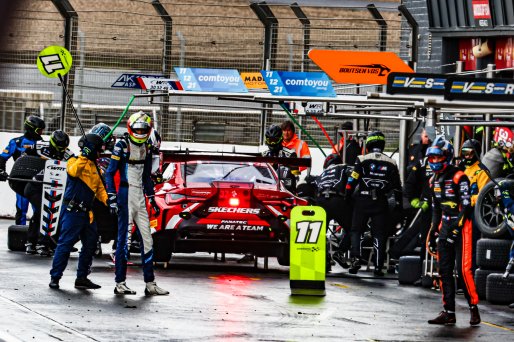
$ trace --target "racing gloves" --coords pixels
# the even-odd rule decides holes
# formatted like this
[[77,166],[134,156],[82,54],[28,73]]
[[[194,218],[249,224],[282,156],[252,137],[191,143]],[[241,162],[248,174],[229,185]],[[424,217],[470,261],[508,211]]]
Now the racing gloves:
[[446,240],[448,243],[453,244],[454,244],[458,237],[459,237],[460,233],[460,229],[459,229],[456,227],[450,231]]
[[0,170],[0,181],[2,182],[7,181],[8,177],[8,175],[6,171],[4,170]]
[[148,199],[148,201],[152,208],[155,214],[155,216],[158,216],[160,213],[160,209],[155,200],[155,197],[153,196],[149,196]]
[[425,212],[429,209],[429,205],[427,201],[420,201],[420,199],[418,198],[413,198],[410,203],[413,208],[418,209],[422,209],[423,212]]
[[109,209],[110,214],[112,215],[116,215],[118,214],[117,195],[114,193],[108,193],[108,197],[107,202]]

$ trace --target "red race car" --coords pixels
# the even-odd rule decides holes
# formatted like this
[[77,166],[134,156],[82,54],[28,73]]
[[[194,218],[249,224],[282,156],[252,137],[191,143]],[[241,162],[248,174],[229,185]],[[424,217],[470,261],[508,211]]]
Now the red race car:
[[288,158],[276,158],[234,155],[169,154],[164,152],[163,164],[168,164],[164,173],[164,182],[156,186],[156,200],[161,210],[160,215],[150,217],[151,225],[154,229],[154,261],[169,262],[172,253],[212,252],[217,253],[251,253],[257,256],[276,256],[280,265],[289,265],[289,217],[291,209],[297,205],[307,205],[307,201],[294,196],[291,192],[287,191],[272,165],[293,166],[310,166],[310,159]]

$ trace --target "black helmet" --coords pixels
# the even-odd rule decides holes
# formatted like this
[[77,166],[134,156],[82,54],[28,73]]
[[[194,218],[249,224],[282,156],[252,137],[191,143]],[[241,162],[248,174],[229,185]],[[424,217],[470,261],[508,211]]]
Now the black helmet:
[[32,115],[31,115],[25,119],[24,125],[25,133],[27,137],[27,138],[35,140],[42,140],[41,135],[46,126],[44,121],[40,118],[36,116]]
[[70,141],[69,137],[64,131],[60,130],[53,131],[50,137],[50,144],[53,148],[59,152],[64,152],[69,145]]
[[481,145],[479,141],[475,139],[469,139],[465,141],[462,146],[461,151],[462,152],[464,153],[468,151],[474,151],[476,156],[479,157],[481,154]]
[[89,159],[94,160],[96,160],[97,156],[97,153],[99,153],[102,151],[102,147],[104,143],[102,139],[99,135],[90,133],[83,136],[81,137],[78,143],[79,149],[83,149],[86,144],[84,143],[87,141],[89,146],[92,150],[92,152],[89,156]]
[[90,129],[88,133],[96,134],[102,138],[103,141],[104,139],[105,144],[105,148],[108,150],[112,150],[114,147],[115,142],[115,138],[111,134],[107,140],[105,140],[107,136],[111,131],[111,127],[106,124],[102,122],[97,124]]
[[385,138],[384,134],[380,131],[375,131],[368,134],[368,135],[366,139],[365,145],[368,152],[371,152],[376,150],[383,151],[383,150],[385,146]]
[[282,134],[282,130],[280,126],[276,125],[272,125],[266,130],[265,135],[265,142],[267,146],[273,149],[281,145],[283,137]]
[[342,160],[338,153],[331,153],[333,154],[329,154],[326,158],[323,165],[323,169],[325,169],[332,165],[342,164]]

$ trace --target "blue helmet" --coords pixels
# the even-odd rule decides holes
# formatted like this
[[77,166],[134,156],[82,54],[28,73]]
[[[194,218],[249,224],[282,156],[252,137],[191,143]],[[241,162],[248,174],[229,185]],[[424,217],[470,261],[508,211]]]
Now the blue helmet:
[[454,149],[452,144],[441,136],[436,138],[433,144],[427,150],[426,155],[427,157],[434,156],[445,157],[441,161],[435,162],[431,162],[430,159],[428,160],[430,168],[436,173],[441,172],[449,165],[453,158],[454,154]]
[[112,150],[114,147],[115,142],[115,138],[111,135],[107,140],[104,140],[111,131],[111,128],[106,124],[101,122],[97,124],[90,129],[88,133],[95,134],[101,137],[105,142],[104,147],[108,150]]

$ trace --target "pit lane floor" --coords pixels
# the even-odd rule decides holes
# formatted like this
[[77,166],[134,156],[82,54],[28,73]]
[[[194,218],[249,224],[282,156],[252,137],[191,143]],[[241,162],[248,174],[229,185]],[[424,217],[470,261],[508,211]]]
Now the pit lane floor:
[[[227,262],[214,261],[213,256],[206,253],[175,255],[168,269],[156,268],[157,284],[171,292],[170,296],[156,297],[145,297],[141,268],[137,266],[129,267],[127,284],[139,292],[134,296],[114,296],[114,268],[108,256],[95,260],[90,278],[102,286],[100,290],[83,291],[73,288],[78,253],[73,253],[58,291],[48,288],[51,259],[8,251],[7,246],[7,228],[13,221],[0,219],[0,341],[197,341],[201,340],[266,341],[310,341],[314,340],[341,341],[514,341],[514,310],[507,307],[481,303],[480,307],[483,323],[477,327],[470,327],[467,305],[463,296],[457,296],[457,326],[432,326],[425,323],[441,310],[440,292],[409,286],[400,286],[392,274],[383,279],[374,279],[368,271],[352,276],[338,266],[327,276],[325,297],[299,297],[290,295],[288,268],[280,266],[270,258],[270,268],[265,272],[261,258],[257,270],[250,264],[237,264],[238,255],[227,255]],[[104,251],[110,251],[109,245],[104,244]]]

